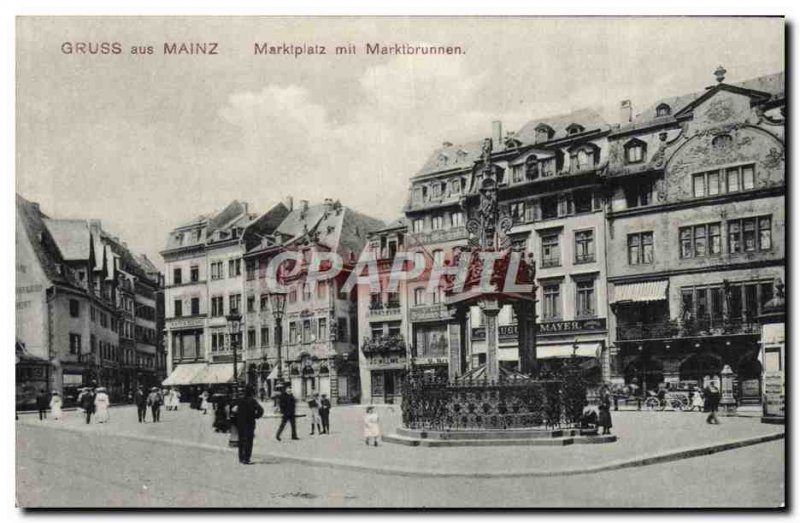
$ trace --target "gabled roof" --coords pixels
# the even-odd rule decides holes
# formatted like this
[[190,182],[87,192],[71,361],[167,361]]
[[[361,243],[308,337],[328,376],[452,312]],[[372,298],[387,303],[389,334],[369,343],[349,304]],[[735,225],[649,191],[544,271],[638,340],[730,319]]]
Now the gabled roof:
[[[447,170],[458,169],[471,168],[477,160],[481,157],[483,146],[483,140],[459,144],[451,144],[445,145],[435,150],[415,176],[416,177]],[[515,135],[514,138],[519,139]]]
[[56,242],[64,259],[68,261],[89,260],[91,240],[89,226],[87,220],[65,219],[45,219],[44,221],[49,231]]
[[674,114],[676,118],[692,112],[697,107],[721,91],[726,91],[750,97],[752,99],[757,102],[769,100],[771,94],[760,91],[756,91],[722,83],[721,83],[708,90],[700,96],[695,99]]
[[[55,240],[52,237],[45,223],[46,216],[40,210],[38,204],[28,201],[17,193],[16,198],[16,208],[26,234],[43,271],[49,280],[55,283],[72,284],[65,272],[57,270],[57,265],[63,265],[65,262]],[[24,231],[17,231],[18,235]]]

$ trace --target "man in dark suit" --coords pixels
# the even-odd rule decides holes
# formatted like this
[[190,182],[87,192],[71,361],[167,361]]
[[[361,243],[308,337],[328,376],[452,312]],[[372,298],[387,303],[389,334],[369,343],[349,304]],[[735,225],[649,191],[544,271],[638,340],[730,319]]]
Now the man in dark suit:
[[136,392],[134,396],[134,401],[137,407],[138,419],[139,423],[146,422],[147,402],[147,397],[145,394],[141,385],[139,385]]
[[84,390],[79,397],[78,400],[79,405],[84,409],[85,415],[85,419],[87,425],[91,422],[91,417],[94,412],[95,404],[94,406],[95,395],[93,390],[87,387]]
[[330,434],[330,428],[329,421],[330,415],[331,403],[326,394],[322,394],[319,410],[320,415],[322,424],[322,432],[325,434]]
[[47,417],[47,409],[49,408],[49,404],[50,398],[46,391],[43,390],[38,393],[36,400],[39,417],[40,420],[45,420]]
[[239,460],[241,464],[250,464],[250,460],[252,452],[256,420],[263,416],[263,409],[256,400],[254,387],[248,385],[245,389],[244,397],[238,400],[233,409],[233,414],[238,430],[239,443],[238,444]]
[[295,415],[296,411],[296,401],[292,393],[291,388],[286,386],[279,397],[279,406],[282,416],[282,420],[275,438],[280,442],[280,436],[287,423],[291,424],[292,440],[298,440],[296,429]]

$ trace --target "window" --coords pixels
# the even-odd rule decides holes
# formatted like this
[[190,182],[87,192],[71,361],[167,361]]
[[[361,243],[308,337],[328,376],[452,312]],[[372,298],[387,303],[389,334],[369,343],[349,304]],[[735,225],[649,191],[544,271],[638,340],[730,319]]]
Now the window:
[[420,187],[415,187],[412,193],[412,199],[413,203],[417,204],[421,204],[423,201],[423,195],[422,188]]
[[92,306],[90,309],[90,319],[92,323],[96,322],[96,309]]
[[520,183],[525,181],[525,165],[516,165],[512,167],[512,183]]
[[233,260],[229,260],[228,265],[228,276],[229,278],[233,277],[237,277],[241,275],[241,259],[235,259]]
[[717,170],[710,171],[693,175],[693,191],[695,197],[714,196],[725,192],[730,193],[754,189],[755,185],[755,170],[753,164],[728,168],[721,171]]
[[250,313],[255,312],[255,296],[251,295],[247,297],[247,312]]
[[416,288],[414,291],[414,304],[415,306],[424,305],[425,303],[424,293],[425,294],[424,288]]
[[433,216],[431,222],[431,226],[432,230],[439,230],[443,228],[443,216],[441,215],[435,215],[437,216]]
[[653,262],[653,232],[642,232],[628,235],[628,262],[630,265],[649,264]]
[[526,159],[525,164],[525,177],[529,180],[536,180],[539,176],[539,166],[536,156],[531,156]]
[[261,347],[265,347],[269,346],[269,328],[267,327],[261,327],[260,332],[260,343]]
[[718,223],[711,223],[680,228],[679,232],[680,246],[681,244],[680,253],[681,258],[688,258],[703,257],[711,255],[717,255],[721,253],[721,225]]
[[432,304],[440,304],[442,301],[442,293],[441,289],[437,287],[432,293]]
[[297,343],[297,326],[295,322],[290,322],[289,325],[289,344],[293,344]]
[[707,192],[709,196],[713,196],[720,193],[719,179],[719,175],[718,171],[712,171],[707,174]]
[[307,319],[302,321],[303,329],[302,335],[303,337],[303,343],[311,343],[313,340],[313,333],[312,324],[311,320]]
[[424,269],[426,266],[426,258],[424,253],[422,252],[415,252],[414,255],[414,266],[415,268],[420,267]]
[[549,141],[555,132],[549,127],[545,125],[538,126],[536,129],[535,143],[540,143]]
[[222,262],[211,262],[211,279],[214,280],[220,279],[223,277],[222,274],[223,269],[222,268]]
[[255,260],[247,260],[246,263],[246,279],[249,281],[254,280],[255,278],[256,267]]
[[250,328],[252,329],[248,329],[247,334],[247,345],[249,349],[254,349],[256,346],[256,333],[255,329]]
[[524,222],[525,218],[526,205],[524,201],[520,202],[515,202],[510,204],[509,209],[512,220],[514,224],[520,224]]
[[722,135],[715,136],[712,140],[712,147],[716,149],[725,149],[731,146],[733,142],[732,137],[728,134],[720,134]]
[[268,294],[261,294],[260,297],[259,309],[263,312],[266,312],[268,307]]
[[420,233],[424,231],[424,220],[422,219],[414,219],[412,222],[412,232],[415,233]]
[[327,322],[326,318],[319,318],[317,322],[317,330],[318,332],[317,337],[319,341],[324,341],[328,339]]
[[229,297],[229,310],[231,314],[240,314],[241,298],[241,294],[230,294]]
[[308,283],[304,283],[302,287],[302,296],[304,301],[310,301],[312,297],[311,289],[309,284]]
[[733,220],[728,220],[728,247],[730,253],[735,253],[761,251],[765,251],[771,249],[771,216],[752,218]]
[[212,297],[211,301],[212,317],[224,316],[224,308],[223,299],[222,295],[217,297]]
[[558,217],[558,197],[552,196],[540,200],[541,211],[541,215],[542,219],[549,219]]
[[593,194],[591,190],[583,190],[579,191],[575,191],[572,196],[573,198],[574,212],[577,214],[593,212],[592,211]]
[[174,285],[178,285],[182,283],[182,273],[181,268],[175,268],[173,271],[173,283]]
[[181,317],[182,315],[182,300],[175,300],[174,303],[174,317]]
[[223,332],[212,332],[211,337],[211,348],[212,352],[217,352],[225,350],[225,341]]
[[653,183],[649,181],[633,184],[625,188],[625,192],[627,208],[632,208],[650,205],[652,201]]
[[693,176],[693,189],[695,197],[704,197],[706,193],[705,192],[705,174],[697,174]]
[[80,354],[81,348],[81,335],[77,334],[69,333],[69,348],[70,354]]
[[733,169],[726,169],[727,189],[728,192],[736,192],[740,190],[739,177],[739,170],[735,168]]
[[656,109],[656,115],[657,117],[666,116],[670,115],[671,111],[671,109],[669,105],[665,104],[661,103],[663,104],[658,105]]
[[191,298],[191,315],[195,316],[200,314],[200,302],[199,298],[194,297],[196,298]]
[[626,163],[630,163],[629,164],[642,162],[644,159],[645,147],[644,143],[637,141],[631,142],[625,146],[625,155]]
[[451,222],[451,227],[458,227],[464,225],[464,212],[454,212],[450,214]]
[[560,304],[560,283],[555,283],[553,284],[545,284],[542,286],[543,290],[543,309],[542,314],[544,319],[557,319],[561,317]]
[[542,236],[542,267],[554,267],[560,265],[560,259],[559,238],[558,234],[550,234]]
[[439,266],[443,266],[445,260],[443,251],[439,249],[433,251],[433,265],[434,267]]
[[584,263],[593,262],[595,259],[593,236],[593,230],[588,230],[586,231],[579,231],[575,233],[575,263]]
[[459,194],[461,189],[461,184],[460,179],[452,179],[449,184],[449,188],[450,194],[455,195]]
[[437,182],[431,184],[431,197],[433,198],[437,198],[441,197],[442,191],[442,187],[441,183]]
[[595,303],[594,280],[581,280],[576,282],[576,309],[577,317],[593,317],[595,314]]
[[80,315],[80,302],[76,299],[71,299],[69,300],[69,304],[70,316],[73,317],[79,317]]
[[190,267],[190,281],[193,282],[198,282],[199,280],[199,267],[196,265],[194,265]]
[[297,288],[295,287],[291,287],[288,294],[288,302],[291,303],[296,303],[297,301]]

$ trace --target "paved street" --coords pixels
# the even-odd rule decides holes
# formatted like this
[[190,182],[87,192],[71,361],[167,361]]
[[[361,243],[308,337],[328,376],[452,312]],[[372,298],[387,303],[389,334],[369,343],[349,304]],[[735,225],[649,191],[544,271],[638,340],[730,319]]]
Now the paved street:
[[[689,433],[720,429],[743,435],[761,433],[764,426],[752,418],[728,418],[718,427],[706,427],[699,415],[679,413],[621,413],[614,419],[622,438],[615,444],[552,449],[516,447],[469,449],[415,449],[386,444],[376,449],[365,447],[359,436],[358,407],[334,408],[334,435],[309,438],[306,418],[300,419],[302,442],[276,442],[267,432],[275,429],[276,419],[262,421],[255,450],[260,456],[255,466],[241,467],[232,452],[224,449],[226,437],[210,431],[211,418],[187,409],[165,414],[165,422],[159,425],[130,423],[134,410],[124,407],[112,410],[112,424],[81,426],[78,413],[70,413],[62,423],[49,421],[42,425],[31,416],[22,416],[17,429],[17,495],[20,506],[282,507],[473,506],[519,507],[524,506],[777,506],[783,499],[784,440],[679,461],[602,473],[552,477],[496,478],[436,478],[411,475],[393,475],[343,469],[335,466],[318,467],[268,456],[322,456],[379,466],[405,461],[406,468],[437,455],[434,466],[466,471],[493,458],[496,469],[535,465],[536,459],[552,469],[557,458],[571,468],[594,452],[607,458],[626,452],[639,452],[641,444],[623,433],[639,434],[644,423],[655,424],[653,430],[685,438]],[[121,436],[123,432],[139,438],[155,437],[174,442],[167,444]],[[384,418],[389,425],[393,414],[384,408]]]

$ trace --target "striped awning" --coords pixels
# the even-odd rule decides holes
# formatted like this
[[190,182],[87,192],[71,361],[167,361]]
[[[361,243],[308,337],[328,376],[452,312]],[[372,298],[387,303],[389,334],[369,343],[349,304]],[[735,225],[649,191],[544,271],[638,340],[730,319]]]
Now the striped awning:
[[191,363],[187,364],[182,364],[175,367],[170,375],[162,383],[163,386],[168,386],[187,385],[191,384],[194,377],[206,367],[206,363]]
[[[233,362],[229,363],[214,363],[206,365],[205,368],[194,376],[191,381],[192,384],[224,384],[233,382]],[[244,363],[238,363],[237,373],[240,379],[245,371]]]
[[668,280],[657,280],[653,281],[633,283],[629,284],[616,284],[614,288],[615,296],[612,303],[624,303],[649,302],[666,300],[667,296]]

